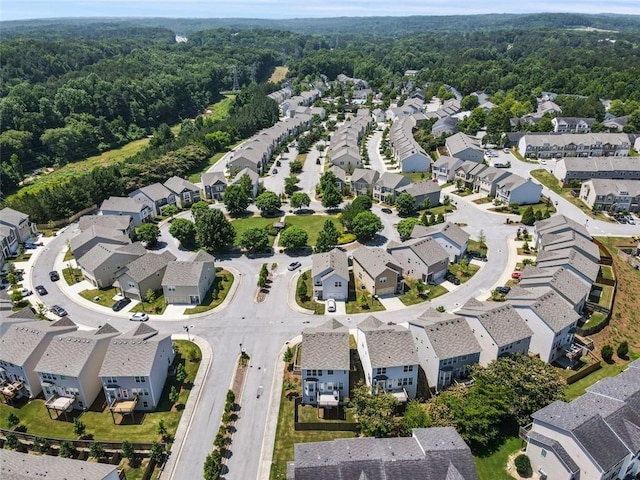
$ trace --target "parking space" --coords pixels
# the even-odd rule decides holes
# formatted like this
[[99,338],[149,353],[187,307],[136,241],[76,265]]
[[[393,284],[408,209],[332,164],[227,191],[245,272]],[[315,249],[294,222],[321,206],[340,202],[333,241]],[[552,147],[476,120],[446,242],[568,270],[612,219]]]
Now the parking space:
[[379,302],[380,301],[387,311],[393,311],[402,309],[406,308],[398,296],[387,296],[385,297],[378,297]]
[[346,302],[344,301],[336,300],[335,303],[336,307],[336,311],[334,312],[328,312],[327,309],[327,305],[325,301],[325,315],[346,315]]

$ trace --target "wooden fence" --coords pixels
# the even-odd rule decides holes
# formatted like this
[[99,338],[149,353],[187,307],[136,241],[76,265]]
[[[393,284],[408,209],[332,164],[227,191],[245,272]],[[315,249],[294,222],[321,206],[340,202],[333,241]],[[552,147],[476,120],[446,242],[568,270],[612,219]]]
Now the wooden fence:
[[310,431],[314,430],[329,431],[357,431],[359,427],[358,423],[352,422],[299,422],[298,408],[302,405],[302,398],[297,396],[294,400],[294,431]]
[[569,385],[585,377],[595,371],[601,369],[601,362],[599,359],[597,362],[582,369],[574,374],[570,376],[565,378],[567,385]]
[[98,209],[98,205],[93,205],[84,209],[70,217],[63,219],[58,220],[43,224],[37,224],[38,230],[44,229],[59,228],[71,224],[82,216],[93,212]]

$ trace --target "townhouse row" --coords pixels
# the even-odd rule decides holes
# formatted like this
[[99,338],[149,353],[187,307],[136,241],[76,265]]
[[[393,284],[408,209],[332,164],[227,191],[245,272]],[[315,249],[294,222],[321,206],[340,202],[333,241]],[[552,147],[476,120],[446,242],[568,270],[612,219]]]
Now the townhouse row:
[[0,209],[0,269],[4,266],[5,260],[17,254],[20,245],[28,242],[37,231],[36,225],[30,221],[28,215],[8,207]]
[[332,135],[329,146],[330,150],[329,157],[332,164],[350,173],[355,169],[363,165],[362,158],[360,154],[360,150],[362,141],[372,126],[373,120],[370,110],[366,109],[359,109],[355,117],[339,126]]

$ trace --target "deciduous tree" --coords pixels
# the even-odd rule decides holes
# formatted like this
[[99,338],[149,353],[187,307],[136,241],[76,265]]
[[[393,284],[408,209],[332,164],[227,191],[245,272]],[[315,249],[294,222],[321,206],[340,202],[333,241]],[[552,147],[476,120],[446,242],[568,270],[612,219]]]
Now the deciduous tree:
[[355,234],[359,241],[367,241],[372,239],[375,235],[375,234],[383,229],[383,224],[379,217],[370,211],[364,211],[357,214],[353,221],[352,228],[353,233]]

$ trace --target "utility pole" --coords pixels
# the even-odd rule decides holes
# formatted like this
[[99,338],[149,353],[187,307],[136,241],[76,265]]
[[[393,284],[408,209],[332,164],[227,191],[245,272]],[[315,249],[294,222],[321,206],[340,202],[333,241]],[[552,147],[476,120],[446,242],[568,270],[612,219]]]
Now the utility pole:
[[232,65],[231,70],[233,78],[233,82],[232,91],[236,92],[240,90],[239,86],[237,65],[233,64],[235,65]]

